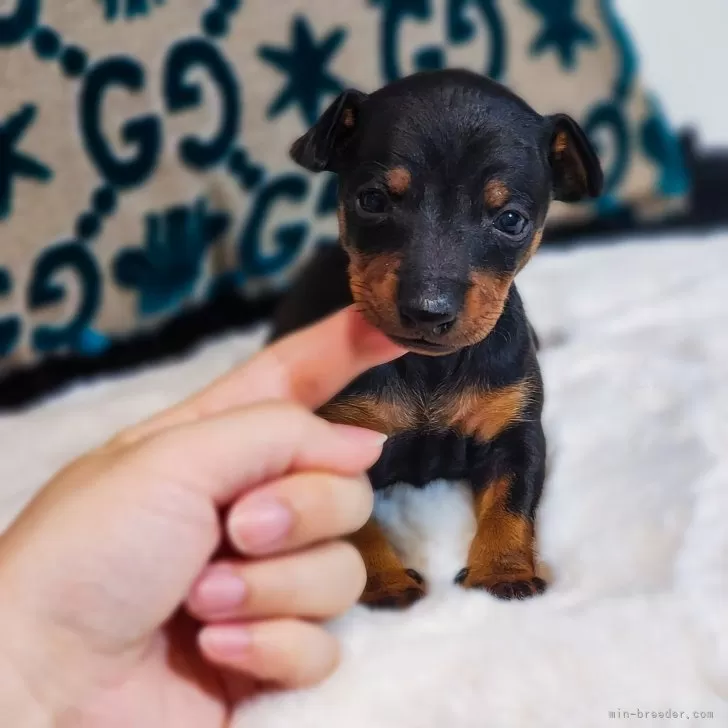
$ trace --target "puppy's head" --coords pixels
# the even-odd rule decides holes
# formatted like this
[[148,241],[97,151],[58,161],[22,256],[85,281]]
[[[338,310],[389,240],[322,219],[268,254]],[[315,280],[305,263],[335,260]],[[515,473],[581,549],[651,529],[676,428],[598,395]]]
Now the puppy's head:
[[541,116],[501,85],[471,72],[450,70],[420,73],[393,83],[369,95],[351,89],[341,94],[310,130],[293,144],[290,155],[302,166],[313,171],[330,171],[338,174],[340,239],[350,258],[349,275],[353,298],[369,321],[399,343],[419,353],[446,354],[484,339],[498,320],[513,279],[538,246],[551,199],[573,202],[600,194],[603,173],[594,150],[578,125],[567,115]]

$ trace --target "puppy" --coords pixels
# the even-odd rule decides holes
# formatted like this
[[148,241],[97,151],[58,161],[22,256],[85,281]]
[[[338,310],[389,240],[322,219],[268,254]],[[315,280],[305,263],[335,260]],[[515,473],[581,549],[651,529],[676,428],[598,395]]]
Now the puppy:
[[[341,94],[291,149],[292,159],[308,170],[338,174],[340,247],[321,250],[292,288],[274,320],[274,339],[354,302],[367,320],[409,351],[402,358],[366,372],[319,411],[325,419],[379,430],[389,436],[381,457],[369,474],[375,491],[403,481],[420,487],[437,478],[464,480],[472,487],[477,527],[464,568],[454,577],[463,587],[483,589],[502,599],[523,598],[542,592],[546,583],[535,574],[534,516],[543,490],[546,448],[541,419],[544,392],[536,354],[537,344],[513,280],[538,248],[551,199],[572,202],[599,195],[604,177],[595,151],[578,124],[566,114],[542,116],[506,88],[480,75],[458,69],[414,74],[369,94],[352,89]],[[368,581],[361,601],[372,606],[404,607],[426,594],[424,578],[401,562],[374,518],[352,538],[367,565]]]

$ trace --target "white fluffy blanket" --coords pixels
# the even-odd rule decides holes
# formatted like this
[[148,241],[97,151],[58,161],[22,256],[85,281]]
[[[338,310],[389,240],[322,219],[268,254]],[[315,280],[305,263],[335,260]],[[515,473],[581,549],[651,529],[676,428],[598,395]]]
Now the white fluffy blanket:
[[[478,728],[644,725],[728,726],[728,290],[728,234],[700,238],[679,238],[561,253],[540,253],[521,277],[521,291],[544,346],[541,357],[547,389],[546,423],[552,455],[550,479],[539,521],[540,550],[554,581],[544,597],[517,603],[500,602],[482,593],[466,593],[451,584],[461,565],[473,525],[467,496],[455,486],[437,483],[419,494],[402,487],[379,505],[409,563],[430,577],[434,593],[406,613],[370,613],[358,607],[332,627],[343,639],[345,654],[340,670],[320,688],[270,697],[240,709],[239,724],[245,728]],[[123,426],[183,397],[249,354],[261,341],[262,329],[251,334],[225,337],[178,363],[75,390],[25,414],[0,418],[0,529],[14,516],[35,489],[68,459]]]

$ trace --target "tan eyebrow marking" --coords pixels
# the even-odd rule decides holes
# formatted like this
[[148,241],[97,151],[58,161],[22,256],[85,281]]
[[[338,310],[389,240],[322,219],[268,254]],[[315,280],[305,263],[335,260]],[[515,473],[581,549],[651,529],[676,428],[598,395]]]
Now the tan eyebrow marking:
[[505,183],[498,179],[493,179],[486,184],[484,193],[486,205],[490,208],[498,208],[503,206],[509,201],[511,194]]
[[397,167],[389,170],[386,176],[386,180],[389,191],[393,194],[397,195],[401,195],[405,193],[411,184],[411,173],[405,167]]

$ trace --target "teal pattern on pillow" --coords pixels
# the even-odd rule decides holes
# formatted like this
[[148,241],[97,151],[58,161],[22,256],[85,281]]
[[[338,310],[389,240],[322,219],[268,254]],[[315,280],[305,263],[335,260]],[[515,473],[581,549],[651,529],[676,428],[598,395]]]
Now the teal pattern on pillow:
[[272,65],[286,77],[285,85],[272,101],[267,111],[268,118],[273,119],[291,106],[296,106],[303,117],[304,124],[313,125],[322,111],[321,104],[322,97],[332,94],[337,95],[344,90],[344,82],[333,75],[327,67],[329,62],[339,49],[346,37],[346,30],[340,26],[331,30],[320,40],[316,40],[311,27],[306,18],[297,15],[292,20],[290,48],[280,47],[262,46],[258,53],[260,58],[267,63]]
[[27,104],[15,113],[10,115],[0,127],[0,220],[7,218],[10,214],[12,205],[13,187],[16,178],[26,178],[42,182],[49,182],[53,176],[53,171],[37,159],[21,151],[19,146],[28,127],[32,124],[37,112],[37,105]]
[[551,50],[557,53],[563,67],[568,70],[575,67],[578,45],[594,46],[596,42],[595,33],[577,17],[578,5],[577,0],[528,0],[527,4],[537,13],[541,15],[543,23],[543,28],[533,40],[530,47],[531,54],[537,56]]
[[[87,0],[64,10],[63,3],[46,0],[12,0],[0,10],[0,62],[7,71],[0,95],[0,351],[4,368],[61,352],[101,353],[114,339],[154,327],[178,312],[232,286],[252,296],[281,290],[317,246],[336,243],[337,188],[333,177],[307,175],[287,160],[288,146],[342,89],[353,86],[369,90],[417,70],[464,65],[510,85],[545,113],[564,109],[578,118],[602,155],[606,174],[605,195],[580,209],[581,220],[612,214],[637,219],[683,201],[690,186],[677,140],[656,99],[641,88],[635,51],[610,0],[354,0],[348,4],[319,0],[289,0],[279,5],[263,0]],[[599,54],[605,75],[569,94],[569,79],[579,79],[589,54]],[[551,79],[559,94],[545,94]]]
[[108,21],[113,21],[122,18],[130,19],[139,15],[143,16],[149,14],[157,6],[163,5],[167,0],[96,0],[104,6],[105,16]]
[[114,261],[114,277],[120,286],[138,291],[139,315],[144,316],[176,309],[179,304],[192,290],[202,271],[203,260],[208,248],[225,232],[229,224],[229,215],[225,212],[208,212],[206,200],[200,199],[192,205],[174,207],[159,213],[147,214],[144,248],[133,247],[121,250]]

